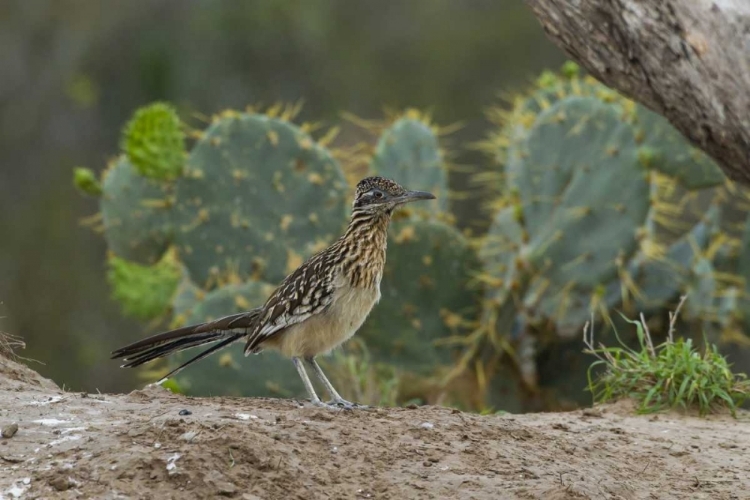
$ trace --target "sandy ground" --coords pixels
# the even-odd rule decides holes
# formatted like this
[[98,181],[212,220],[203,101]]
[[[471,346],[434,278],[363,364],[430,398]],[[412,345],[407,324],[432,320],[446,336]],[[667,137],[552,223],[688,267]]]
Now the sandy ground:
[[469,499],[750,499],[750,416],[744,412],[737,421],[725,415],[703,419],[684,415],[634,416],[628,403],[565,413],[480,416],[440,407],[394,408],[334,412],[308,407],[291,400],[213,398],[187,398],[156,387],[123,395],[66,393],[27,368],[0,358],[0,425],[10,434],[17,423],[14,437],[0,439],[0,499],[66,498],[128,498],[159,499],[211,498],[264,499],[440,498]]

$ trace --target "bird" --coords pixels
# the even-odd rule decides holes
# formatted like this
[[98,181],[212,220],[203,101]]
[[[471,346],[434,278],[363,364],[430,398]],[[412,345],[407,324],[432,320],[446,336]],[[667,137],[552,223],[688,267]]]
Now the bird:
[[[408,203],[436,198],[431,192],[408,190],[393,180],[379,176],[370,176],[359,181],[356,187],[349,222],[343,234],[328,247],[314,254],[283,280],[262,305],[248,311],[156,334],[113,351],[111,359],[124,358],[124,368],[134,367],[188,348],[209,344],[213,345],[168,373],[157,384],[162,383],[186,367],[235,342],[244,342],[244,356],[272,349],[291,359],[302,381],[312,405],[332,409],[350,409],[366,407],[343,399],[318,365],[316,357],[328,353],[352,337],[361,326],[380,298],[380,288],[386,257],[388,229],[394,210]],[[324,403],[317,395],[304,366],[309,366],[333,399]]]

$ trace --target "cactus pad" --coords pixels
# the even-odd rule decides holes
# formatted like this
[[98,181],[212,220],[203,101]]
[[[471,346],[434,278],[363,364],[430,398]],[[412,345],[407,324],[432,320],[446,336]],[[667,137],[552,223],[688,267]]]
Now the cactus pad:
[[192,282],[186,268],[183,265],[181,278],[176,288],[173,298],[172,304],[173,314],[172,327],[177,328],[185,324],[187,319],[187,316],[191,314],[191,309],[201,302],[207,293]]
[[164,103],[155,103],[137,110],[130,122],[126,126],[123,134],[122,149],[140,174],[149,178],[161,180],[174,179],[181,174],[186,158],[184,142],[184,135],[179,117],[172,107]]
[[704,257],[698,257],[691,269],[691,273],[687,282],[685,292],[687,296],[683,309],[685,317],[689,319],[693,318],[706,320],[710,318],[716,318],[716,309],[717,303],[716,299],[718,286],[711,261]]
[[315,251],[331,243],[344,226],[348,200],[343,172],[331,155],[297,127],[282,120],[254,114],[238,114],[224,117],[215,122],[195,146],[190,156],[186,175],[176,182],[175,239],[182,260],[187,266],[194,281],[202,287],[212,287],[226,274],[236,274],[242,279],[252,277],[276,284]]
[[726,177],[716,164],[706,154],[694,147],[669,123],[667,119],[639,105],[636,112],[635,127],[636,138],[640,143],[640,154],[642,159],[648,167],[657,170],[678,180],[688,189],[697,189],[721,185],[726,181]]
[[486,284],[485,299],[485,306],[493,308],[503,303],[511,291],[518,288],[519,282],[522,272],[518,269],[519,261],[519,256],[527,236],[518,219],[520,215],[520,206],[511,206],[503,209],[497,213],[483,241],[479,254],[484,271],[482,275]]
[[171,230],[170,223],[171,185],[155,181],[140,175],[126,158],[122,157],[105,170],[102,186],[103,195],[100,200],[105,236],[109,249],[119,257],[143,264],[152,264],[159,260],[168,246]]
[[593,290],[606,284],[617,277],[618,260],[627,259],[637,248],[636,231],[644,224],[649,208],[650,188],[645,171],[639,167],[633,134],[629,127],[620,121],[617,113],[610,107],[592,98],[568,98],[558,102],[540,115],[538,122],[523,145],[523,154],[514,158],[525,227],[530,235],[525,256],[538,273],[533,286],[539,295],[547,295],[538,305],[542,314],[558,321],[564,320],[569,299],[588,301]]
[[384,131],[379,140],[375,154],[371,162],[371,171],[378,175],[393,179],[400,183],[413,189],[432,192],[436,196],[439,210],[446,211],[448,207],[448,179],[436,134],[428,124],[415,118],[402,117]]
[[699,257],[699,253],[705,250],[709,243],[711,234],[718,222],[718,211],[711,209],[707,215],[705,220],[700,222],[689,232],[673,243],[661,259],[647,259],[641,252],[633,258],[628,266],[628,274],[637,291],[635,304],[637,312],[647,312],[659,309],[677,297],[679,293],[684,291],[687,282],[690,277],[691,270]]

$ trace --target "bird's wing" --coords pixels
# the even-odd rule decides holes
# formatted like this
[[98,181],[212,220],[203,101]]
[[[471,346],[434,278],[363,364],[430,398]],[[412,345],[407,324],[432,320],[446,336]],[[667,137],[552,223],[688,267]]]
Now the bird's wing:
[[302,322],[314,315],[324,312],[333,300],[333,295],[337,285],[335,273],[332,271],[333,259],[329,248],[329,252],[323,252],[312,257],[284,280],[269,298],[263,307],[257,324],[253,332],[249,334],[245,348],[245,353],[249,353],[261,342],[289,327]]

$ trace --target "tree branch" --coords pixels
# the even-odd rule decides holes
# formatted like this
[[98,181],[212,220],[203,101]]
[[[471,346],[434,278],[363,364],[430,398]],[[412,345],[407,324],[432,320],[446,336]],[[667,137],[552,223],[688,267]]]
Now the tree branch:
[[714,158],[728,177],[750,186],[750,0],[526,0],[552,40],[600,81],[663,115],[695,145]]

